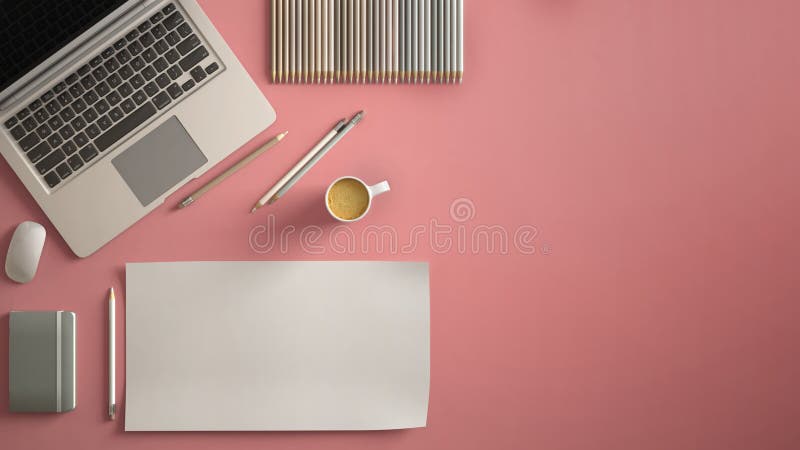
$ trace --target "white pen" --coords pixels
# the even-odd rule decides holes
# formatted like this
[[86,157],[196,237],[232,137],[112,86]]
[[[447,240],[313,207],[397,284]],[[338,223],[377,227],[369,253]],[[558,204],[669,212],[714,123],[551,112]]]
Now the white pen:
[[306,173],[340,140],[356,125],[361,121],[364,115],[364,111],[360,111],[345,125],[339,128],[330,140],[299,170],[267,201],[267,204],[272,204],[280,198]]
[[332,130],[321,139],[298,163],[267,191],[256,203],[251,210],[251,214],[262,207],[283,187],[285,183],[292,179],[296,173],[300,171],[338,132],[338,130],[346,124],[346,120],[342,119],[334,126]]
[[109,419],[114,419],[116,410],[115,395],[115,298],[113,286],[110,290],[109,300],[108,335],[108,388],[109,386],[108,397],[109,401],[108,406],[108,411]]

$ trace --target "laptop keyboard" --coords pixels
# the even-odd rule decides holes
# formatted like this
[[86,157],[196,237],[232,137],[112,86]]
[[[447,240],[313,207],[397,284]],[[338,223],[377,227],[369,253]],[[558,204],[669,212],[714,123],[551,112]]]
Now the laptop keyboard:
[[121,38],[93,57],[85,64],[52,86],[37,99],[5,121],[4,125],[32,165],[51,189],[85,169],[89,164],[101,158],[106,151],[128,134],[175,104],[181,96],[194,90],[220,68],[191,26],[174,4],[169,4],[148,19],[133,27]]

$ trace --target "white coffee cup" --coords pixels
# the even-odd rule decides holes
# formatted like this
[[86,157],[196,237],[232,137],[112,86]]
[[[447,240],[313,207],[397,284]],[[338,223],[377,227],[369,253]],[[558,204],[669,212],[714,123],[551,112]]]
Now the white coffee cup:
[[[343,176],[333,181],[326,190],[325,197],[325,202],[326,208],[330,215],[335,219],[342,222],[356,222],[365,216],[370,210],[373,198],[390,190],[389,181],[383,181],[372,186],[368,185],[361,179],[353,176]],[[365,191],[366,202],[366,206],[360,205],[347,205],[350,206],[357,206],[357,209],[364,209],[357,216],[349,218],[341,217],[331,208],[331,192],[337,184],[346,180],[351,180]],[[350,185],[347,189],[352,189],[354,185]]]

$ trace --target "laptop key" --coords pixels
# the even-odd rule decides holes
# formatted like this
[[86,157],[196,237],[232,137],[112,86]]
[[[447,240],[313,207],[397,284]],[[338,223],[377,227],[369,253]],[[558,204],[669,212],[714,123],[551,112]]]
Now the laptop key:
[[116,58],[118,62],[120,65],[125,64],[131,59],[131,55],[130,54],[126,49],[122,49],[116,54]]
[[133,56],[137,55],[142,52],[144,48],[138,41],[133,41],[127,48],[131,55]]
[[153,45],[153,48],[160,54],[162,54],[170,49],[170,47],[164,39],[161,39]]
[[120,65],[116,59],[108,59],[104,64],[103,66],[108,73],[112,73],[117,70],[120,66]]
[[183,92],[181,88],[177,83],[172,83],[167,89],[167,91],[172,98],[173,99],[177,99]]
[[158,56],[156,52],[151,48],[147,48],[142,54],[142,58],[146,61],[144,62],[150,63],[154,61],[157,57]]
[[126,40],[129,42],[131,42],[136,39],[139,35],[139,31],[134,29],[125,35]]
[[30,150],[41,141],[38,135],[34,133],[31,133],[19,140],[19,144],[22,150],[26,152]]
[[57,94],[65,90],[66,88],[66,84],[63,82],[59,82],[61,83],[57,83],[53,88],[53,91]]
[[101,54],[101,56],[105,59],[106,59],[112,56],[114,52],[114,49],[110,47],[108,48],[106,48]]
[[85,133],[81,132],[77,134],[74,136],[73,141],[78,147],[82,147],[90,142],[89,141],[89,140]]
[[66,159],[66,155],[59,148],[46,156],[40,162],[36,164],[36,168],[42,175],[50,171],[57,165]]
[[62,126],[64,122],[63,121],[60,117],[56,115],[51,118],[47,122],[49,126],[53,129],[58,129]]
[[77,72],[78,76],[82,77],[89,73],[91,69],[89,65],[87,63],[79,68]]
[[18,112],[16,116],[17,120],[21,120],[25,118],[30,115],[30,111],[26,108],[24,108],[24,109]]
[[73,84],[79,80],[79,77],[77,73],[72,73],[74,74],[70,74],[65,80],[65,82],[69,85]]
[[13,128],[10,130],[12,137],[16,140],[18,140],[25,136],[26,133],[22,125],[17,125],[17,126]]
[[125,66],[121,67],[119,71],[118,72],[120,76],[124,79],[127,79],[133,76],[134,72],[129,65],[126,64]]
[[190,71],[190,74],[195,81],[199,83],[200,82],[207,77],[206,73],[203,69],[202,67],[198,66],[196,67]]
[[49,115],[45,109],[37,109],[33,114],[33,116],[36,120],[40,124],[45,122],[49,117]]
[[61,137],[59,133],[53,133],[47,138],[47,142],[54,148],[58,147],[63,143],[63,139]]
[[103,99],[100,99],[94,106],[94,107],[98,114],[103,114],[107,112],[110,107],[109,106],[107,102]]
[[188,23],[184,22],[177,29],[177,30],[181,37],[185,37],[191,33],[193,31]]
[[90,60],[89,63],[91,67],[95,67],[101,64],[102,62],[102,57],[98,55]]
[[179,63],[180,67],[185,71],[193,67],[209,55],[208,51],[204,46],[200,46],[184,57]]
[[163,25],[159,24],[156,24],[151,30],[152,35],[157,39],[159,39],[165,35],[166,34],[166,30]]
[[50,188],[52,188],[58,185],[61,181],[57,174],[54,172],[50,172],[44,176],[44,178]]
[[164,16],[163,15],[161,12],[157,12],[157,13],[153,15],[150,19],[151,24],[155,25],[156,24],[162,20]]
[[168,105],[171,101],[170,96],[165,92],[163,91],[154,97],[153,96],[153,101],[158,108],[158,109],[162,109]]
[[127,97],[134,91],[129,83],[125,82],[117,90],[121,97]]
[[37,99],[33,101],[28,107],[31,111],[34,111],[42,106],[42,102],[38,99]]
[[182,91],[187,91],[194,87],[195,85],[195,81],[190,79],[183,84],[182,83],[181,88],[184,90]]
[[31,162],[31,163],[35,164],[51,152],[52,149],[46,141],[43,141],[40,143],[27,153],[27,156]]
[[81,79],[81,83],[84,88],[88,89],[92,87],[96,84],[96,80],[91,76],[93,75],[87,75],[87,76]]
[[31,131],[35,129],[38,125],[36,120],[33,117],[29,117],[22,121],[22,124],[26,131],[30,132]]
[[98,152],[94,145],[90,144],[80,150],[79,153],[84,162],[88,162],[98,155]]
[[52,100],[54,101],[49,102],[45,107],[50,114],[56,114],[61,108],[57,100]]
[[175,11],[175,5],[173,4],[169,4],[162,9],[163,14],[167,15],[174,11]]
[[95,144],[100,151],[104,151],[110,147],[116,142],[154,115],[157,111],[151,102],[146,102],[134,112],[120,121],[95,140]]
[[95,90],[88,91],[82,98],[83,98],[87,105],[91,105],[99,99],[99,96],[97,92],[97,88],[95,88]]
[[113,74],[107,78],[106,82],[108,83],[111,88],[115,88],[121,84],[122,83],[122,79],[119,74],[113,73],[115,74]]
[[100,117],[97,121],[97,123],[102,130],[105,130],[109,128],[113,123],[113,121],[106,115]]
[[87,106],[85,102],[81,99],[78,99],[71,104],[71,105],[74,111],[78,114],[79,114],[86,110]]
[[98,115],[94,109],[90,107],[83,113],[82,117],[87,123],[91,123],[95,121],[98,116]]
[[151,25],[149,22],[145,21],[138,26],[137,29],[140,33],[144,33],[145,32],[149,29]]
[[160,88],[165,88],[170,82],[170,77],[165,74],[161,74],[156,78],[156,82]]
[[173,64],[174,63],[180,59],[180,56],[179,52],[175,49],[170,49],[164,56],[169,64]]
[[10,117],[4,124],[8,130],[14,127],[18,122],[18,120],[14,117]]
[[72,97],[71,96],[68,92],[62,92],[57,98],[57,99],[61,105],[62,106],[66,106],[72,101]]
[[125,47],[126,43],[124,39],[120,39],[114,43],[114,49],[119,51]]
[[144,81],[145,82],[143,78],[140,74],[137,74],[129,80],[130,84],[131,85],[133,89],[137,89],[144,85]]
[[91,139],[95,139],[96,137],[100,135],[101,131],[97,125],[93,124],[91,125],[90,125],[86,128],[86,132],[87,136]]
[[153,66],[158,72],[161,72],[165,70],[169,67],[169,65],[166,60],[162,57],[160,57],[154,61]]
[[74,112],[71,108],[67,106],[59,113],[59,115],[62,119],[65,122],[70,120],[75,116]]
[[39,137],[43,139],[50,135],[52,131],[49,127],[48,125],[44,124],[38,128],[36,129],[36,133]]
[[80,83],[76,83],[70,87],[68,91],[73,97],[77,97],[81,96],[84,92],[84,89]]
[[107,95],[110,91],[111,89],[108,84],[104,81],[101,81],[95,88],[95,92],[99,95],[97,96],[103,97]]
[[83,129],[86,126],[87,122],[81,117],[76,117],[75,119],[70,122],[70,123],[74,130],[78,131]]
[[136,106],[134,102],[130,99],[127,99],[122,102],[121,107],[123,111],[127,114],[135,110]]
[[70,155],[77,151],[77,147],[75,143],[72,141],[68,141],[63,144],[61,148],[63,150],[66,155]]
[[69,125],[64,125],[59,131],[59,132],[61,136],[64,140],[68,139],[74,135],[74,131],[72,127]]
[[108,72],[103,66],[96,68],[92,73],[95,79],[99,81],[102,80],[107,77],[108,73]]
[[176,48],[182,56],[188,53],[199,45],[200,45],[200,41],[198,37],[194,34],[192,34],[177,45]]
[[141,90],[136,91],[131,97],[137,105],[137,106],[142,104],[143,102],[147,100],[146,94]]
[[121,109],[117,107],[115,107],[110,110],[108,114],[109,118],[116,122],[117,121],[118,121],[124,117],[124,115]]
[[147,32],[149,33],[144,33],[139,39],[140,44],[144,47],[150,47],[155,41],[156,40],[151,33]]
[[174,28],[184,21],[184,19],[180,12],[175,12],[164,19],[163,23],[166,29],[170,30]]
[[44,103],[48,102],[53,99],[54,95],[55,94],[51,91],[46,91],[40,98],[40,100]]
[[68,160],[68,162],[73,171],[76,171],[81,168],[84,164],[79,155],[72,155]]
[[181,38],[177,31],[172,31],[166,35],[164,39],[170,46],[174,46],[178,43],[180,42]]
[[158,93],[159,89],[155,82],[151,82],[144,86],[144,90],[146,94],[150,97],[154,96],[157,92]]
[[62,180],[67,178],[68,176],[72,174],[72,169],[70,168],[66,162],[62,163],[56,167],[56,172]]
[[142,72],[144,79],[148,81],[155,77],[157,74],[157,72],[153,66],[147,66]]
[[175,65],[168,69],[167,73],[172,80],[174,80],[181,76],[183,72],[177,65]]
[[121,101],[121,97],[120,96],[116,91],[111,91],[105,98],[109,105],[113,106],[117,104]]

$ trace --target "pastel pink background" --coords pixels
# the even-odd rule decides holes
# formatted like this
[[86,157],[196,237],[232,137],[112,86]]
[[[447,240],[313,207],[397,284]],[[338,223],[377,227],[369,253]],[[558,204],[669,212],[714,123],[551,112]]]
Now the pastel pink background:
[[[466,74],[463,86],[286,86],[269,84],[267,1],[205,1],[200,3],[278,112],[278,122],[172,199],[173,203],[279,131],[291,130],[286,141],[185,211],[163,206],[87,260],[74,257],[4,161],[0,165],[0,247],[5,248],[17,223],[29,219],[44,223],[50,233],[36,280],[19,286],[0,275],[0,447],[11,450],[52,448],[299,449],[445,449],[530,448],[553,449],[800,449],[800,307],[797,282],[800,118],[799,3],[793,0],[613,1],[563,0],[466,1]],[[124,293],[124,263],[131,261],[343,259],[429,260],[431,264],[431,386],[428,428],[393,432],[283,433],[123,433],[123,419],[106,421],[106,289],[112,284]],[[522,225],[536,226],[535,255],[524,255],[512,245],[508,255],[451,251],[439,255],[424,241],[410,255],[387,251],[338,255],[324,239],[322,255],[306,254],[294,239],[286,252],[257,253],[250,247],[249,234],[274,213],[278,227],[318,225],[331,230],[321,199],[328,181],[348,173],[372,182],[389,179],[393,190],[378,200],[367,219],[351,227],[358,234],[368,225],[393,225],[402,237],[433,219],[456,227],[449,210],[454,199],[469,198],[476,214],[464,227],[497,224],[512,232]],[[12,309],[60,309],[78,312],[78,410],[62,415],[10,415],[7,411],[7,312]],[[367,118],[276,206],[247,215],[251,203],[339,118],[364,108]],[[118,396],[124,404],[124,307],[118,319]]]

